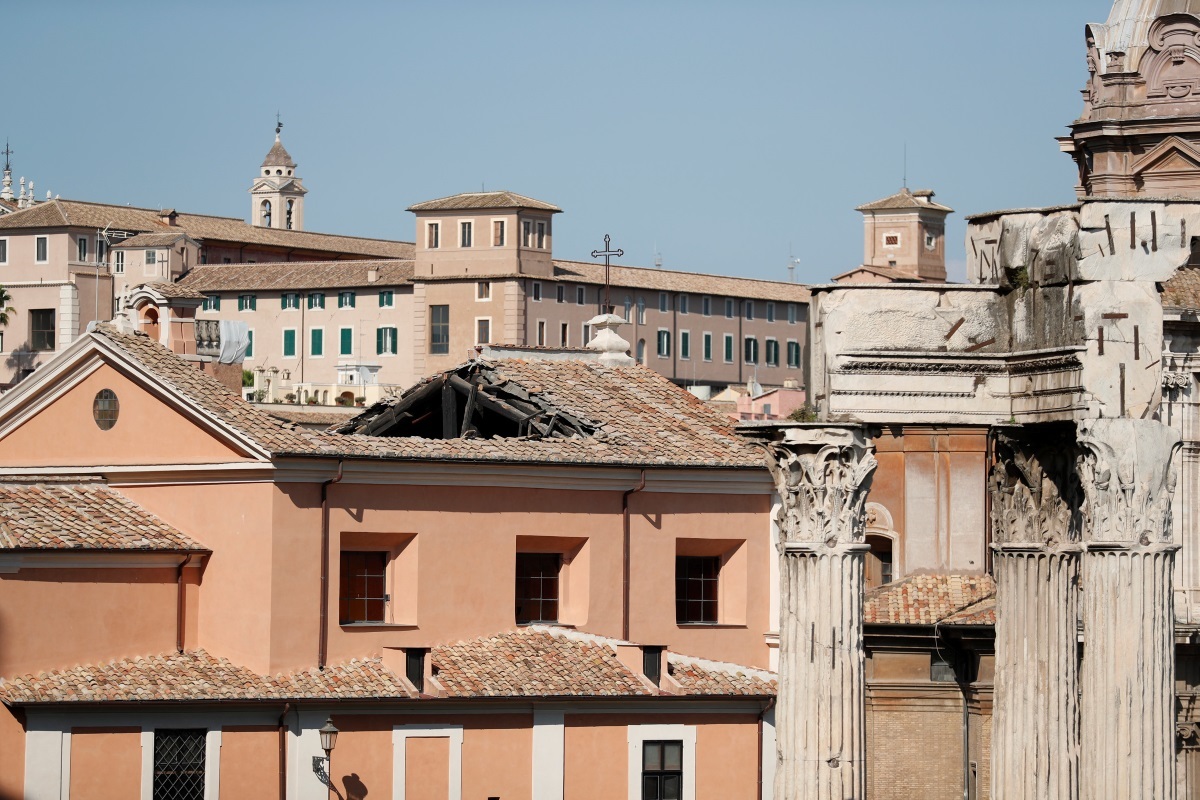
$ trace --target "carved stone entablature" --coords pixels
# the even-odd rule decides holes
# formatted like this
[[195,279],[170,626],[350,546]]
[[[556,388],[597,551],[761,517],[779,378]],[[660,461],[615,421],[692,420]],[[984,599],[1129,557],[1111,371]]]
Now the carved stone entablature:
[[1173,458],[1181,443],[1178,432],[1156,421],[1121,418],[1105,418],[1080,422],[1078,428],[1079,454],[1077,464],[1085,499],[1083,506],[1083,535],[1088,544],[1163,545],[1172,543],[1171,503],[1176,481]]
[[1076,450],[1072,425],[1049,424],[1001,429],[995,435],[996,463],[993,467],[990,481],[993,540],[998,545],[1039,545],[1053,548],[1067,544],[1077,544],[1081,538],[1081,513],[1082,493],[1076,471]]
[[921,359],[901,356],[891,358],[877,353],[868,358],[849,356],[842,361],[836,372],[850,374],[907,374],[930,375],[1029,375],[1082,369],[1082,363],[1076,353],[1030,356],[1017,355],[1003,359],[938,359],[937,354],[925,354]]
[[780,549],[788,549],[790,545],[821,546],[831,549],[841,549],[848,545],[860,545],[864,540],[865,502],[877,464],[873,448],[861,427],[822,427],[784,428],[782,440],[767,444],[767,461],[782,502],[776,519],[780,532]]

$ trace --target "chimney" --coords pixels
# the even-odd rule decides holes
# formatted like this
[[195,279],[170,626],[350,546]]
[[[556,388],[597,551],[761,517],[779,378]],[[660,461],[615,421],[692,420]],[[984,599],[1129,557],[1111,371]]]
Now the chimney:
[[177,226],[177,213],[174,208],[161,210],[159,213],[160,220],[166,224],[173,227]]
[[367,279],[368,283],[374,283],[378,281],[378,269],[375,267],[370,267],[367,271]]

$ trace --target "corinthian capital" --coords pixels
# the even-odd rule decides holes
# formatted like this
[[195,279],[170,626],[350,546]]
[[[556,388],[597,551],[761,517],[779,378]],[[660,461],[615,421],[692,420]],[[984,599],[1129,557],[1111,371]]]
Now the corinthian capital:
[[775,518],[780,530],[781,548],[789,544],[824,545],[830,548],[864,542],[865,502],[877,464],[873,447],[868,441],[863,429],[854,427],[801,427],[783,429],[783,439],[767,444],[767,461],[783,505]]
[[1080,542],[1082,493],[1076,471],[1076,447],[1073,427],[1067,425],[1050,424],[998,430],[994,438],[995,461],[990,478],[992,537],[997,545],[1038,545],[1052,548]]
[[1171,519],[1171,504],[1176,482],[1173,458],[1181,443],[1178,433],[1173,429],[1156,421],[1119,418],[1080,421],[1078,428],[1079,453],[1078,468],[1086,500],[1083,507],[1083,534],[1089,544],[1167,544],[1172,542]]

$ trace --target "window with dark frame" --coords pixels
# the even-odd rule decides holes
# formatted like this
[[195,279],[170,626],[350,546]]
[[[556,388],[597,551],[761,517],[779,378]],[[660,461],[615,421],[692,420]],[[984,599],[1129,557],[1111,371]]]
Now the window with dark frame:
[[449,354],[450,338],[450,310],[449,305],[430,305],[430,354]]
[[203,800],[205,793],[206,749],[207,729],[155,729],[154,734],[154,754],[152,800]]
[[754,365],[758,364],[759,356],[758,342],[756,338],[752,337],[746,337],[744,344],[744,362],[749,365]]
[[339,595],[339,623],[343,625],[361,623],[381,623],[386,621],[387,604],[389,600],[387,590],[386,571],[388,556],[386,552],[343,551],[341,555]]
[[547,225],[545,222],[536,222],[536,245],[537,249],[545,249],[546,245]]
[[676,556],[676,610],[677,624],[715,624],[718,620],[718,593],[720,562],[720,556]]
[[532,225],[530,221],[527,220],[522,222],[522,246],[528,248],[532,246]]
[[81,262],[86,262],[88,254],[88,239],[85,237],[77,237],[77,260]]
[[29,311],[30,329],[30,346],[35,351],[51,351],[56,350],[55,309],[33,309]]
[[0,264],[7,264],[8,260],[8,239],[0,239]]
[[35,258],[36,262],[43,263],[48,261],[48,236],[38,236],[35,240]]
[[546,623],[557,623],[559,616],[559,595],[562,555],[558,553],[516,553],[515,614],[517,624]]
[[346,291],[340,291],[338,295],[338,308],[354,308],[356,305],[356,292],[350,290]]
[[427,249],[438,249],[440,246],[440,224],[436,222],[427,223]]
[[386,307],[394,307],[394,294],[393,290],[381,290],[379,293],[379,307],[383,308]]
[[99,428],[104,431],[111,430],[116,424],[119,414],[119,402],[115,393],[109,389],[103,389],[94,397],[93,408],[93,418]]
[[576,305],[584,305],[586,302],[586,294],[585,287],[579,285],[576,289]]
[[489,344],[491,341],[490,324],[491,322],[490,318],[477,319],[476,324],[477,329],[476,334],[476,344]]
[[121,274],[125,272],[125,251],[119,251],[114,254],[114,273]]
[[679,741],[645,741],[643,745],[642,788],[642,800],[681,800],[683,796],[682,783],[682,765],[683,743]]
[[476,288],[476,300],[491,300],[491,282],[487,281],[478,281]]
[[464,221],[460,223],[460,246],[464,248],[468,248],[472,247],[473,237],[473,223],[469,221]]
[[504,220],[495,220],[493,223],[493,246],[500,247],[505,245],[506,224]]
[[565,286],[562,284],[558,284],[556,287],[556,303],[565,303]]

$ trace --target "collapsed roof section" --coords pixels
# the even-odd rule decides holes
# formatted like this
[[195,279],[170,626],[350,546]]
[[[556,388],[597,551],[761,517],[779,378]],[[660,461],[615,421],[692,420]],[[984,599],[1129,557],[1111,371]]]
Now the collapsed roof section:
[[416,437],[428,439],[556,438],[574,439],[589,438],[596,434],[599,426],[556,405],[544,393],[527,389],[504,375],[495,366],[479,361],[473,361],[418,383],[399,397],[380,401],[355,418],[335,429],[337,433],[387,437]]

